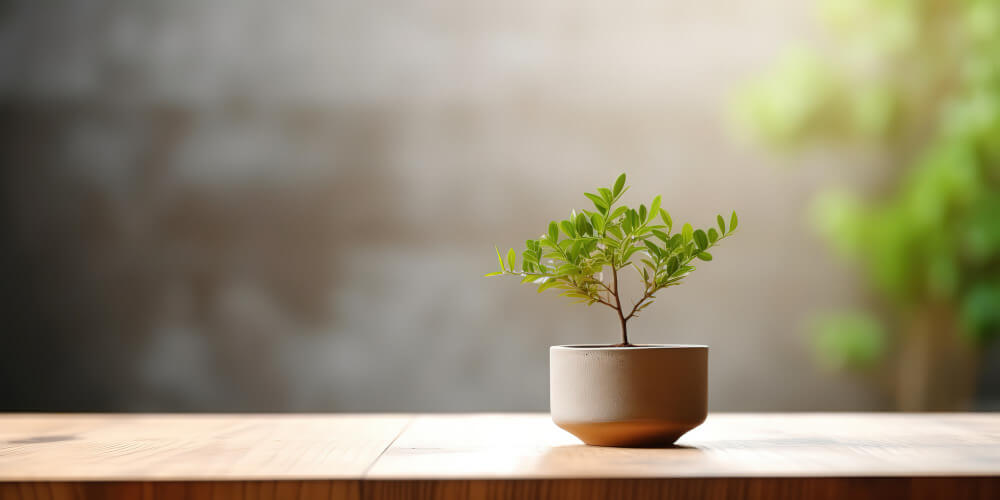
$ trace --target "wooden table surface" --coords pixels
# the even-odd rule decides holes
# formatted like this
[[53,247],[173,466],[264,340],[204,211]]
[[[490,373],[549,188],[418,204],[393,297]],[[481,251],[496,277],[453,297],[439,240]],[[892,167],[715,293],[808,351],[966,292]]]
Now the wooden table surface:
[[334,415],[125,415],[0,414],[0,500],[46,498],[400,498],[770,498],[967,498],[1000,499],[1000,414],[712,414],[706,422],[668,449],[589,448],[553,425],[546,414]]

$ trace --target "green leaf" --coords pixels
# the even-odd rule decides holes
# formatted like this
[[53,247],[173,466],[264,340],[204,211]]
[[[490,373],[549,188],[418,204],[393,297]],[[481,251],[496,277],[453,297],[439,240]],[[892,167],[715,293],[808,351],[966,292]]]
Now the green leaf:
[[[650,252],[652,256],[659,258],[662,254],[662,252],[659,247],[658,247],[653,243],[647,240],[642,241]],[[650,267],[655,267],[654,265]]]
[[730,220],[730,224],[729,231],[732,232],[736,230],[738,224],[738,220],[737,215],[735,211],[733,211]]
[[710,228],[708,232],[708,237],[710,242],[713,244],[717,241],[719,237],[719,233],[714,229],[716,228]]
[[691,242],[693,238],[693,227],[689,223],[685,223],[682,229],[682,233],[683,241],[687,243]]
[[685,246],[684,251],[684,255],[688,257],[694,257],[700,251],[697,246],[693,241]]
[[484,275],[484,277],[490,277],[505,274],[502,272],[492,272]]
[[498,258],[499,263],[501,272],[507,271],[506,270],[504,264],[504,262],[498,247],[495,245],[496,254]]
[[717,215],[717,223],[720,231],[722,235],[726,234],[726,228],[724,219],[721,215]]
[[672,229],[672,220],[670,214],[665,209],[660,209],[659,213],[660,213],[661,218],[668,229],[668,231]]
[[617,225],[613,225],[615,226],[609,226],[607,227],[607,231],[620,240],[623,238],[623,234],[620,227]]
[[576,274],[580,274],[580,269],[576,265],[567,263],[560,266],[555,270],[555,274],[563,275]]
[[670,275],[674,274],[680,266],[678,258],[675,255],[668,260],[667,267],[667,274]]
[[645,205],[641,203],[638,213],[638,221],[639,223],[643,223],[646,221],[647,209]]
[[548,232],[548,236],[550,241],[554,243],[558,242],[558,231],[559,233],[558,227],[554,221],[549,223]]
[[[594,228],[589,219],[585,214],[582,213],[578,215],[578,224],[583,228],[582,235],[592,236],[594,232]],[[594,215],[599,215],[595,213]]]
[[706,252],[701,252],[697,254],[697,258],[704,261],[711,261],[713,257],[710,253]]
[[591,223],[598,233],[603,233],[605,226],[605,221],[602,215],[598,213],[591,214]]
[[570,248],[569,253],[571,258],[574,263],[578,262],[583,249],[584,243],[588,240],[580,239],[573,240],[573,244]]
[[509,267],[512,272],[515,268],[516,257],[516,253],[514,249],[510,248],[507,254],[507,260]]
[[610,238],[602,238],[600,241],[607,246],[616,249],[620,247],[620,244],[616,241]]
[[608,218],[609,222],[613,221],[625,213],[629,210],[627,206],[620,206],[616,208]]
[[626,174],[622,173],[616,180],[614,184],[614,188],[613,193],[615,197],[621,194],[625,184],[626,180]]
[[610,205],[614,197],[612,193],[608,188],[602,188],[598,188],[598,190],[600,194],[607,202]]
[[548,289],[559,285],[559,281],[554,279],[548,279],[546,282],[541,284],[537,289],[538,293],[540,293]]
[[683,244],[683,238],[681,234],[674,234],[670,239],[668,245],[670,250],[673,251],[682,246]]
[[576,231],[573,223],[567,220],[560,221],[560,226],[566,235],[571,238],[576,237]]
[[603,213],[607,211],[608,206],[608,202],[599,196],[592,193],[584,193],[585,196],[591,200],[597,209]]
[[708,247],[709,242],[708,238],[706,234],[703,230],[699,229],[693,232],[693,236],[694,240],[697,245],[699,250],[703,250]]
[[670,237],[665,233],[661,231],[656,229],[652,229],[651,231],[654,235],[665,243],[669,242]]
[[653,200],[649,209],[649,213],[651,218],[653,218],[659,214],[660,207],[661,203],[661,196],[657,195]]
[[639,246],[635,246],[628,248],[625,252],[623,256],[623,260],[627,260],[635,253],[643,249],[643,247]]

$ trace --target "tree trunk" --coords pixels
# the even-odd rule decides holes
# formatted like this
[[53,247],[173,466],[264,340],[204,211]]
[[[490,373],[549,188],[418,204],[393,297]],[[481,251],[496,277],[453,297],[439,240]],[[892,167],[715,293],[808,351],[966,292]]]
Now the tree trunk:
[[896,408],[902,411],[949,411],[966,410],[970,408],[974,397],[979,364],[977,348],[959,332],[954,306],[948,304],[928,304],[914,309],[905,337],[902,341],[897,362],[895,392]]

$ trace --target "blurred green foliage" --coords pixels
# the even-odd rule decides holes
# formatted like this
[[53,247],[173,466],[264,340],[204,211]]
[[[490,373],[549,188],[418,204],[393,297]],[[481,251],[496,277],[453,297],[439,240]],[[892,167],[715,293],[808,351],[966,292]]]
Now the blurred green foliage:
[[[762,141],[779,150],[794,150],[823,143],[872,145],[886,152],[894,167],[894,186],[874,199],[849,192],[831,191],[818,196],[813,211],[817,225],[836,251],[863,270],[874,289],[884,295],[904,319],[909,311],[932,304],[948,304],[959,314],[957,329],[974,342],[985,343],[1000,332],[1000,0],[827,0],[820,3],[821,18],[836,43],[827,50],[791,49],[771,70],[742,88],[734,104],[736,118]],[[835,364],[854,365],[869,363],[885,350],[884,330],[872,316],[857,312],[825,317],[814,326],[818,345]]]
[[868,369],[879,363],[886,348],[887,336],[883,325],[869,315],[856,312],[841,312],[839,313],[829,313],[815,318],[810,326],[814,338],[818,356],[826,365],[835,368]]

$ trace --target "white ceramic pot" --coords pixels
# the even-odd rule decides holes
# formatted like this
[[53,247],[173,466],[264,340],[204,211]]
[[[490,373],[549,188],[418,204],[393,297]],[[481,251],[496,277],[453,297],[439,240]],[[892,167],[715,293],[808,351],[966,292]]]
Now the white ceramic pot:
[[707,415],[708,345],[638,345],[627,347],[591,345],[567,345],[550,347],[550,402],[552,419],[557,425],[591,445],[632,447],[669,446],[685,433],[702,423]]

